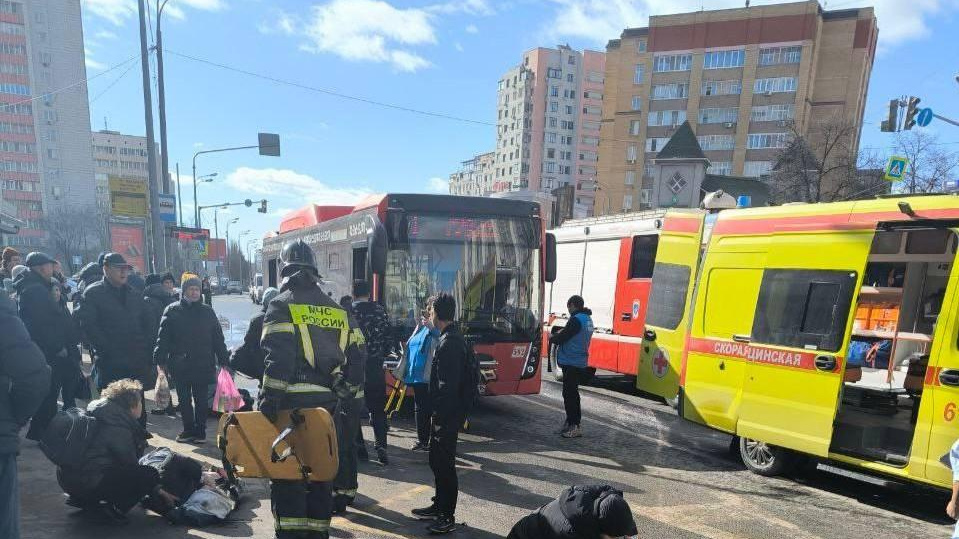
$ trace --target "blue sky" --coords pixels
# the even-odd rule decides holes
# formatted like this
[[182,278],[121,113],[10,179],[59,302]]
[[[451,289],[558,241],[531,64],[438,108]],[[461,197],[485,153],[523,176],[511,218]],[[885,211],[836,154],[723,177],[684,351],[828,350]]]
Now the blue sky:
[[[198,174],[219,173],[214,183],[199,186],[200,205],[266,198],[271,210],[266,216],[245,207],[220,216],[221,232],[224,219],[240,217],[230,236],[249,229],[251,239],[277,227],[282,212],[309,203],[350,203],[370,192],[437,192],[462,160],[495,146],[496,80],[530,48],[567,43],[574,47],[600,50],[626,26],[644,26],[650,14],[740,6],[743,2],[731,0],[444,0],[413,2],[387,0],[170,0],[164,15],[165,62],[171,171],[178,161],[185,194],[193,191],[189,179],[192,154],[198,150],[255,144],[257,131],[281,133],[283,157],[259,157],[254,150],[199,157]],[[827,9],[875,5],[880,29],[880,44],[869,91],[862,145],[887,153],[893,135],[878,132],[888,99],[903,94],[918,95],[939,114],[959,118],[959,96],[956,25],[959,14],[959,0],[840,0],[827,3]],[[83,0],[92,127],[132,134],[144,133],[139,63],[126,61],[140,52],[135,0]],[[367,99],[447,115],[476,122],[437,118],[344,99],[216,67],[181,56],[190,56],[279,79]],[[959,128],[940,123],[929,126],[943,141],[959,151]],[[192,196],[184,197],[185,213],[192,216]]]

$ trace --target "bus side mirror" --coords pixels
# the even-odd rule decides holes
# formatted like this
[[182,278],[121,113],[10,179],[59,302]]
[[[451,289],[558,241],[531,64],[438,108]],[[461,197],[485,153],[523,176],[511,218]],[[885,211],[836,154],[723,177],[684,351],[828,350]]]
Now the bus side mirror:
[[556,239],[554,234],[548,233],[545,235],[544,264],[544,282],[554,282],[556,278],[557,268]]
[[380,275],[384,275],[386,270],[386,265],[388,246],[387,232],[383,224],[377,221],[374,226],[373,231],[368,240],[368,253],[371,272]]

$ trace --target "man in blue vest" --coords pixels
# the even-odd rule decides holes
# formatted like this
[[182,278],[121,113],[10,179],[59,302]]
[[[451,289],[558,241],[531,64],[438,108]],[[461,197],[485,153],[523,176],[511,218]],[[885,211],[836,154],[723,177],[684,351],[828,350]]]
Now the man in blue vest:
[[588,380],[588,351],[594,328],[591,317],[592,311],[584,306],[584,298],[575,294],[568,299],[567,306],[570,316],[568,321],[563,329],[550,337],[550,343],[558,346],[557,361],[563,372],[563,395],[566,414],[566,420],[560,434],[565,438],[577,438],[582,436],[580,425],[581,415],[579,384]]

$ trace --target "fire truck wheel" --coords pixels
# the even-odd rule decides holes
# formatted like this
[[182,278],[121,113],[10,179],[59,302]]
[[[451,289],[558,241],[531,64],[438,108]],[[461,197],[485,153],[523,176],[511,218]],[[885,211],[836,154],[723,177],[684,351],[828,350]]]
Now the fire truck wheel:
[[757,440],[741,437],[739,441],[739,449],[740,455],[747,469],[762,476],[777,476],[786,473],[793,468],[797,461],[796,454],[786,449],[771,445]]

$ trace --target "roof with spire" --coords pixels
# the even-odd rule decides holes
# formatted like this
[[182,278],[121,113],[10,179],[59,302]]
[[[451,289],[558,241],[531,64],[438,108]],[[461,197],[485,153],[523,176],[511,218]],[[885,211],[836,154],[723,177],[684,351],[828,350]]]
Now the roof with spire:
[[707,159],[701,148],[688,120],[682,124],[656,156],[656,159]]

